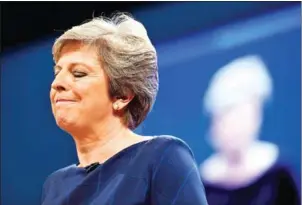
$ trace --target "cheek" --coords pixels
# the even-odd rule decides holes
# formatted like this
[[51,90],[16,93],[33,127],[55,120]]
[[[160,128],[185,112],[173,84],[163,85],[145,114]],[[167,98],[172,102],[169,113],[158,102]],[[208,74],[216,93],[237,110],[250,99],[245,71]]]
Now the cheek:
[[242,134],[249,135],[254,135],[256,131],[257,132],[260,127],[261,121],[260,113],[255,110],[244,110],[246,111],[242,111],[240,116],[236,123],[237,125],[238,123],[238,128],[237,128]]
[[90,93],[87,98],[82,101],[82,109],[90,113],[90,115],[93,115],[103,113],[107,113],[112,106],[111,100],[105,95],[104,94],[94,93]]
[[105,102],[110,100],[109,93],[109,89],[106,81],[105,80],[93,79],[95,80],[88,85],[78,89],[74,92],[76,92],[81,89],[79,92],[83,93],[83,95],[100,102]]
[[[100,112],[106,112],[107,108],[108,108],[112,106],[112,104],[108,91],[104,85],[100,84],[93,84],[95,85],[85,86],[86,85],[74,89],[74,94],[79,97],[80,106],[79,108],[89,115],[94,115]],[[96,109],[99,112],[95,113]]]
[[236,119],[232,119],[228,117],[229,118],[223,118],[218,120],[214,122],[213,130],[214,134],[215,137],[221,139],[229,139],[233,137],[236,133],[237,132],[241,122]]
[[214,123],[213,130],[214,137],[218,140],[227,141],[231,141],[235,140],[239,142],[242,141],[251,140],[248,138],[253,137],[257,134],[257,132],[259,128],[259,121],[256,115],[252,113],[249,113],[252,115],[238,116],[228,116],[224,119],[220,119],[220,121]]

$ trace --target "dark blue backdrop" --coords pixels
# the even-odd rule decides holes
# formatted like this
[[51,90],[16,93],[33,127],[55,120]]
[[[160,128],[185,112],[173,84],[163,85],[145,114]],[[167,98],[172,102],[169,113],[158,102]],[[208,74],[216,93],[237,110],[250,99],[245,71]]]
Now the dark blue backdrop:
[[[199,164],[212,152],[204,138],[207,131],[208,121],[202,111],[202,101],[203,95],[210,78],[217,69],[232,59],[247,54],[258,54],[262,57],[269,68],[274,81],[274,93],[273,100],[266,111],[264,124],[261,135],[262,139],[271,141],[279,145],[283,158],[289,161],[296,173],[300,173],[300,107],[301,103],[300,98],[301,36],[300,7],[239,23],[225,26],[211,31],[197,33],[156,45],[159,56],[160,80],[160,89],[155,107],[147,119],[138,131],[146,135],[169,134],[182,138],[190,145],[194,152]],[[48,39],[25,47],[20,50],[2,55],[1,84],[1,187],[2,194],[1,204],[5,205],[34,204],[39,204],[39,196],[42,184],[48,174],[57,169],[72,163],[76,160],[74,145],[70,137],[57,127],[52,116],[49,100],[49,88],[53,77],[51,47],[54,39]],[[154,31],[158,34],[164,32],[160,30]]]

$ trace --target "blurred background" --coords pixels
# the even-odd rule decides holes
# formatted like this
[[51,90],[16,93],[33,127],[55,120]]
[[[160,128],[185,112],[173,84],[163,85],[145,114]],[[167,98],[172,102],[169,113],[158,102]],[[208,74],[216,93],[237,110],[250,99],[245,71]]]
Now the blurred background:
[[40,204],[41,188],[46,177],[55,170],[73,163],[77,161],[74,145],[72,138],[58,128],[53,118],[49,101],[49,89],[53,79],[51,47],[55,39],[65,30],[95,16],[108,15],[117,10],[132,13],[134,17],[144,24],[152,41],[157,49],[159,61],[160,88],[155,106],[147,119],[135,132],[147,135],[167,134],[176,136],[186,141],[193,150],[197,163],[201,164],[216,151],[208,140],[212,117],[205,112],[204,99],[212,78],[219,69],[236,59],[249,55],[258,56],[268,71],[273,87],[269,102],[263,107],[263,121],[258,135],[260,139],[276,145],[279,150],[278,158],[286,164],[293,174],[296,184],[300,189],[301,134],[300,130],[301,96],[301,2],[149,2],[106,2],[24,3],[6,3],[1,5],[2,18],[1,83],[1,205]]

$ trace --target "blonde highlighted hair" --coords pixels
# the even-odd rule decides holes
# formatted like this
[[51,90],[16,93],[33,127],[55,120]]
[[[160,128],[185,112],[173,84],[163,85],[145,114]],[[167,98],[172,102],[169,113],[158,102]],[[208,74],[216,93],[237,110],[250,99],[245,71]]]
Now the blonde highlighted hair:
[[79,43],[86,45],[93,46],[96,50],[103,68],[109,79],[109,93],[111,97],[122,97],[128,95],[130,91],[135,96],[125,109],[124,119],[127,126],[131,129],[135,129],[145,118],[153,106],[158,90],[159,83],[158,76],[157,53],[148,36],[145,27],[128,14],[122,13],[115,13],[111,18],[101,17],[94,18],[88,22],[71,28],[59,37],[54,43],[52,52],[55,64],[60,57],[63,47],[68,44],[75,43]]

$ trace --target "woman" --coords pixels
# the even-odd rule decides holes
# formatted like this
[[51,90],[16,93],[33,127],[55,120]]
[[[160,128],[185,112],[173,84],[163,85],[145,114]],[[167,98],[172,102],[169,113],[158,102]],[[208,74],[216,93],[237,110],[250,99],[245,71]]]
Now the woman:
[[144,204],[165,205],[172,204],[203,205],[207,204],[202,183],[193,155],[189,147],[182,140],[169,136],[146,137],[135,134],[132,130],[142,123],[153,105],[158,89],[158,78],[157,57],[155,49],[150,41],[143,25],[125,14],[117,14],[110,19],[103,18],[96,18],[84,24],[74,27],[67,31],[55,41],[53,48],[55,78],[51,86],[50,96],[52,109],[57,125],[73,137],[76,147],[79,162],[59,170],[50,175],[43,186],[42,205],[85,205],[92,204],[133,205]]
[[214,77],[205,96],[205,104],[206,110],[212,115],[211,135],[210,142],[216,151],[216,153],[209,157],[201,166],[201,174],[205,184],[206,193],[209,204],[214,205],[233,205],[237,204],[252,205],[295,205],[300,204],[297,190],[291,175],[287,168],[278,159],[279,154],[278,147],[274,144],[257,139],[262,122],[262,119],[264,102],[271,96],[272,90],[272,81],[262,60],[257,56],[245,56],[231,62],[219,70]]

